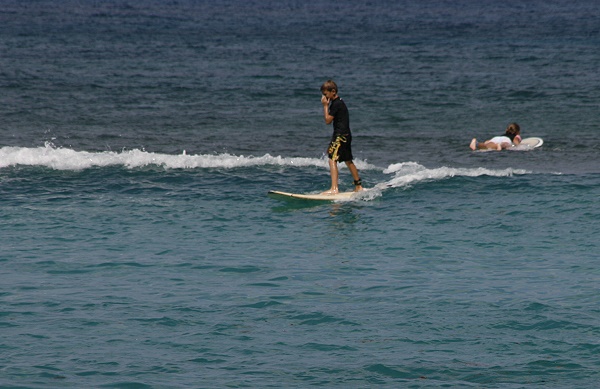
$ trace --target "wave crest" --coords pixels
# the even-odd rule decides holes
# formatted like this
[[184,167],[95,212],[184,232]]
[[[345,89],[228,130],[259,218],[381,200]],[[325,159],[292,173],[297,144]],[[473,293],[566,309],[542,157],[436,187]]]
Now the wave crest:
[[405,162],[390,165],[382,172],[386,174],[394,174],[393,178],[386,182],[378,185],[382,189],[386,187],[398,187],[409,186],[415,183],[423,181],[436,181],[457,176],[472,177],[476,177],[484,175],[498,177],[508,177],[517,174],[526,174],[530,172],[522,169],[515,169],[509,168],[496,170],[479,167],[480,168],[462,168],[442,167],[429,169],[415,162]]
[[[278,166],[295,166],[304,167],[308,166],[327,167],[327,161],[323,158],[313,158],[272,156],[268,154],[259,157],[227,154],[227,153],[220,154],[188,155],[184,150],[182,154],[174,155],[157,153],[136,149],[117,152],[111,151],[97,152],[77,151],[66,148],[56,148],[47,143],[44,147],[31,148],[21,147],[6,147],[0,148],[0,168],[19,165],[47,167],[58,170],[81,170],[96,167],[119,166],[134,168],[150,166],[158,166],[170,169],[223,168],[232,168],[273,165]],[[358,167],[364,169],[371,169],[376,168],[362,161],[355,161]]]

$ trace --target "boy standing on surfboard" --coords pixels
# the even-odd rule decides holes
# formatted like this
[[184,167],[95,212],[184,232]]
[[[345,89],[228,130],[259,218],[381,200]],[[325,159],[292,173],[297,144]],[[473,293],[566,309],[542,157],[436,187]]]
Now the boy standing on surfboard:
[[333,134],[328,148],[328,152],[331,181],[331,189],[322,193],[325,194],[339,194],[338,181],[339,172],[337,162],[345,162],[354,179],[355,191],[359,191],[363,189],[361,180],[357,169],[353,162],[353,157],[351,149],[351,144],[352,138],[349,123],[349,113],[347,107],[344,102],[338,95],[338,89],[336,83],[331,80],[327,80],[321,87],[322,96],[321,100],[324,110],[324,118],[327,125],[333,123]]

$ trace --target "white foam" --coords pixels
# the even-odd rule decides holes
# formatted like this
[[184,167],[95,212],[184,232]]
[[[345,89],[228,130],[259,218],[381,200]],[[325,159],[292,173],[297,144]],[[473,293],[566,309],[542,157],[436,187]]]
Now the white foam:
[[384,191],[393,188],[408,188],[417,183],[431,181],[438,181],[458,176],[469,177],[489,176],[500,177],[509,177],[518,174],[527,174],[532,172],[521,169],[514,169],[510,168],[497,170],[484,168],[459,168],[443,167],[430,169],[415,162],[405,162],[390,165],[382,171],[385,174],[392,174],[394,175],[390,180],[377,184],[370,188],[358,193],[350,199],[344,201],[370,201],[382,196]]
[[457,176],[472,177],[484,176],[507,177],[517,174],[526,174],[531,172],[521,169],[514,169],[510,168],[497,170],[484,168],[462,168],[442,167],[429,169],[415,162],[406,162],[391,165],[382,172],[389,174],[394,174],[394,177],[388,181],[377,185],[381,189],[388,187],[399,187],[408,186],[423,181],[435,181],[449,178]]
[[[111,151],[99,152],[76,151],[68,148],[57,148],[47,143],[44,147],[31,148],[19,147],[6,147],[0,148],[0,168],[19,165],[47,167],[58,170],[81,170],[95,167],[120,166],[131,168],[150,166],[159,166],[168,169],[223,168],[233,168],[270,165],[283,166],[297,166],[301,167],[314,166],[328,168],[326,158],[313,158],[272,156],[268,154],[259,157],[227,154],[188,155],[185,151],[177,155],[155,153],[137,149],[115,152]],[[363,161],[354,161],[360,169],[372,169],[377,168]]]
[[[44,147],[31,148],[19,147],[0,147],[0,168],[19,165],[47,167],[58,170],[72,170],[77,171],[97,167],[120,166],[131,169],[149,166],[157,166],[166,169],[191,169],[214,168],[230,169],[259,166],[306,167],[318,167],[329,170],[326,158],[313,158],[272,156],[268,154],[259,157],[227,154],[188,155],[184,150],[181,154],[174,155],[149,152],[137,149],[116,152],[112,151],[98,152],[77,151],[66,148],[57,148],[48,143]],[[371,170],[393,175],[391,179],[372,186],[369,190],[359,197],[364,200],[370,200],[380,196],[385,189],[399,187],[408,187],[418,182],[442,180],[457,176],[477,177],[482,175],[501,177],[507,177],[516,174],[526,174],[530,172],[519,169],[456,168],[449,167],[427,168],[415,162],[404,162],[389,165],[386,169],[369,164],[365,161],[354,160],[360,171]],[[341,163],[340,168],[345,168],[345,164]]]

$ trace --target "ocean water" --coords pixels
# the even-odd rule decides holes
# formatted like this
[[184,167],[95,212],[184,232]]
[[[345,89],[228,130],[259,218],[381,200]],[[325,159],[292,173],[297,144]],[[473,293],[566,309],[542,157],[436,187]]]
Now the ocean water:
[[[140,0],[74,1],[0,1],[0,388],[240,388],[244,387],[431,388],[596,388],[600,379],[600,244],[600,74],[600,7],[595,0],[471,1],[448,0],[381,2]],[[329,188],[329,172],[324,154],[332,129],[323,123],[319,86],[332,77],[350,110],[355,160],[367,190],[351,201],[332,203],[282,201],[268,197],[267,191],[318,192]],[[473,153],[468,147],[471,138],[487,139],[499,134],[512,121],[520,123],[523,135],[544,138],[540,149]],[[351,189],[352,177],[341,167],[340,188]]]

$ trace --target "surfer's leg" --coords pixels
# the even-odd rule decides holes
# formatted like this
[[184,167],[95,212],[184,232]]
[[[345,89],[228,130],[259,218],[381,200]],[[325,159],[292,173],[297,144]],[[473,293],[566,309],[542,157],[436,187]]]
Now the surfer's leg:
[[362,183],[357,169],[353,161],[345,161],[346,164],[353,177],[354,181],[355,188],[354,191],[359,191],[363,190]]
[[485,148],[487,148],[489,150],[495,150],[499,151],[503,149],[502,144],[500,143],[496,143],[488,141],[485,144]]
[[490,141],[486,141],[483,143],[479,143],[478,148],[481,149],[489,149],[487,150],[493,149],[497,149],[498,145],[495,143]]
[[324,194],[335,194],[339,192],[338,185],[338,178],[339,174],[338,169],[337,162],[332,159],[329,159],[329,163],[331,179],[331,186],[330,190],[321,193]]
[[477,149],[477,142],[476,138],[473,138],[470,144],[470,147],[473,151]]

